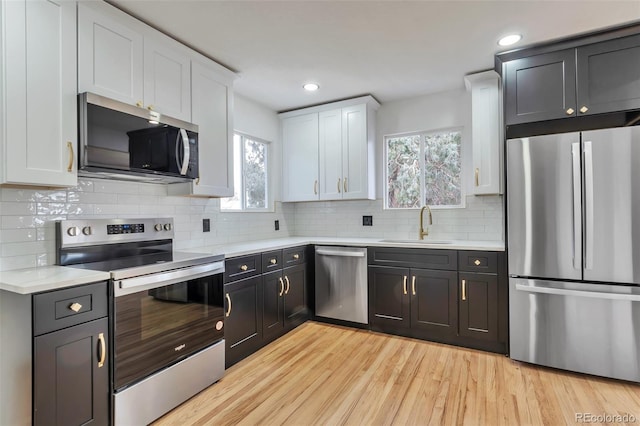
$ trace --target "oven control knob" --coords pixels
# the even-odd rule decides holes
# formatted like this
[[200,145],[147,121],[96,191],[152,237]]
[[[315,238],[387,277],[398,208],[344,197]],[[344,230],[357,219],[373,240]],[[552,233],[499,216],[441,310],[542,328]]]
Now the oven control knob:
[[217,321],[216,325],[215,327],[217,331],[218,331],[222,330],[223,326],[223,321]]
[[163,228],[162,224],[158,224],[160,223],[156,224],[155,225],[154,227],[155,231],[162,231],[163,229]]
[[82,229],[82,233],[87,236],[91,235],[92,233],[92,228],[89,226],[87,226]]
[[165,224],[164,223],[164,228],[166,231],[170,231],[172,229],[172,225],[169,223]]
[[78,227],[71,227],[67,229],[67,233],[68,235],[73,237],[77,236],[80,230]]

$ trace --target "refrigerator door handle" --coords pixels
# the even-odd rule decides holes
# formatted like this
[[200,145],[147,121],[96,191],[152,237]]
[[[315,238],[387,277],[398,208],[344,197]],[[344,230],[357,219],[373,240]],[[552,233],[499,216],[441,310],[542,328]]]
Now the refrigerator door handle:
[[636,294],[613,293],[570,289],[565,289],[539,285],[530,285],[515,283],[515,290],[533,293],[551,294],[565,296],[575,296],[591,298],[614,300],[636,301],[640,301],[640,295]]
[[580,142],[572,143],[572,170],[573,192],[573,263],[574,269],[578,270],[581,269],[581,249],[580,245],[581,225],[581,190],[580,167]]
[[594,205],[593,182],[593,170],[592,147],[592,141],[584,141],[584,156],[585,178],[585,269],[590,271],[593,267],[593,254],[594,248],[593,244],[594,236]]

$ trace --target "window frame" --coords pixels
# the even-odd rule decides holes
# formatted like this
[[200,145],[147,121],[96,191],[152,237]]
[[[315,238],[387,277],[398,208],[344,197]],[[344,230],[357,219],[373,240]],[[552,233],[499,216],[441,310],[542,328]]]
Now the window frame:
[[426,183],[424,169],[425,163],[425,136],[443,133],[459,132],[461,136],[460,139],[460,181],[461,203],[458,205],[428,205],[433,210],[458,209],[466,208],[465,174],[464,165],[464,126],[453,126],[427,130],[398,133],[383,135],[383,206],[383,210],[390,210],[405,211],[418,210],[426,204],[422,201],[420,207],[389,207],[388,166],[388,139],[412,136],[420,136],[420,146],[419,157],[421,160],[420,185],[420,190],[421,198],[424,196]]
[[[220,213],[253,213],[274,212],[274,205],[271,194],[270,170],[271,142],[239,131],[233,131],[233,137],[240,136],[240,156],[241,160],[239,163],[241,167],[240,178],[240,187],[239,191],[241,208],[223,208],[222,199],[233,197],[222,197],[220,203]],[[246,201],[245,178],[245,141],[246,139],[263,144],[265,148],[265,208],[246,208]],[[233,144],[234,156],[234,169],[236,164],[235,151],[235,140]],[[234,172],[234,196],[236,191],[235,184],[235,169]]]

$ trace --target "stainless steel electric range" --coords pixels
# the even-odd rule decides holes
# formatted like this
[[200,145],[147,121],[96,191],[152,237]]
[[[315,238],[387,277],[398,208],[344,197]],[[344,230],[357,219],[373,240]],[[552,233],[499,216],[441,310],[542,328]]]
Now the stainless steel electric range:
[[222,274],[224,270],[224,256],[173,252],[173,219],[151,219],[68,220],[56,222],[56,254],[60,265],[111,272],[111,340],[110,351],[112,358],[113,422],[117,425],[147,424],[221,378],[224,373],[224,307]]

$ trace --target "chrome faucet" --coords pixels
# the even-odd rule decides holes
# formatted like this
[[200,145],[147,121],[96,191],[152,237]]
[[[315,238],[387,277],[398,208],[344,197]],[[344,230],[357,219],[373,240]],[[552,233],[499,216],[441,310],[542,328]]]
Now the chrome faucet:
[[426,205],[420,209],[420,221],[419,240],[423,240],[425,236],[428,236],[428,227],[426,230],[424,229],[423,216],[425,209],[428,210],[428,224],[432,226],[432,213],[430,207]]

